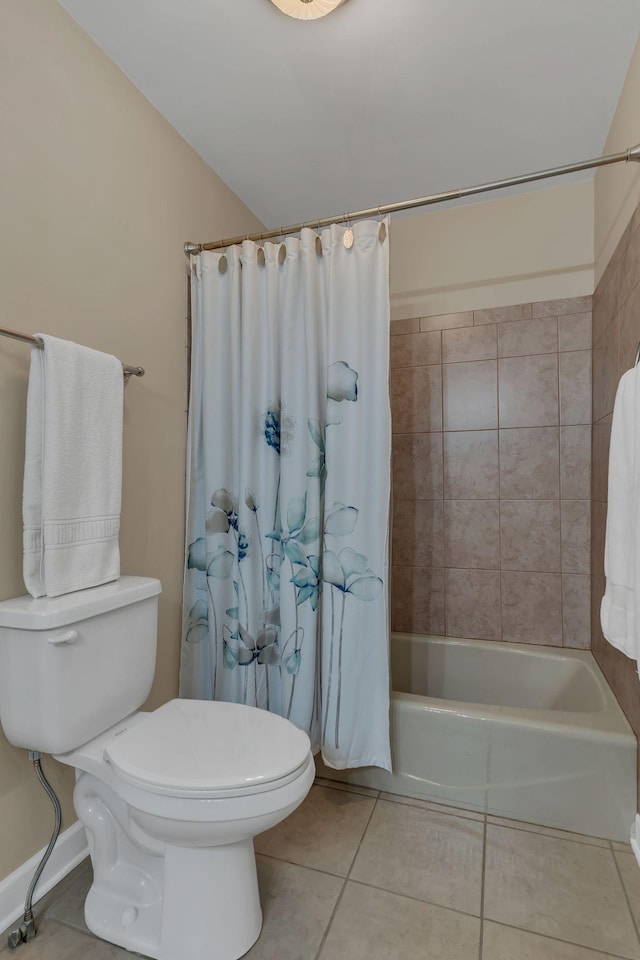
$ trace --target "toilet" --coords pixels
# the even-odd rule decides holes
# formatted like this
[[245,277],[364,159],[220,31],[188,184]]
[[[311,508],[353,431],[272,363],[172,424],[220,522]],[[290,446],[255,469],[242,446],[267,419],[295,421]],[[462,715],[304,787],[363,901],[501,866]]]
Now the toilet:
[[124,576],[118,581],[56,598],[21,597],[0,603],[0,723],[13,746],[50,754],[76,769],[75,809],[87,832],[94,877],[85,905],[85,923],[95,935],[127,949],[160,960],[239,960],[259,937],[262,921],[252,837],[284,820],[305,799],[316,773],[307,735],[278,715],[239,704],[175,699],[149,713],[138,711],[150,692],[155,666],[159,580]]

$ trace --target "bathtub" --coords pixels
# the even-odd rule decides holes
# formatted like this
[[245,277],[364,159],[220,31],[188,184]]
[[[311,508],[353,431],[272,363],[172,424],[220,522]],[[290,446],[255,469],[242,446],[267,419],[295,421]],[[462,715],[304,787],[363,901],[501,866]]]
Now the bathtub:
[[392,673],[391,722],[393,774],[373,767],[339,772],[318,764],[318,775],[389,792],[615,840],[628,841],[636,810],[636,738],[590,652],[397,633],[391,636],[391,669]]

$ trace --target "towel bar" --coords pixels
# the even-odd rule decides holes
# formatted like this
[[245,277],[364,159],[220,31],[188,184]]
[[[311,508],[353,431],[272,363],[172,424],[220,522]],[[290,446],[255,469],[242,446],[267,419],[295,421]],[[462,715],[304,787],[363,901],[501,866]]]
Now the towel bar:
[[[42,349],[43,343],[37,337],[25,334],[5,328],[0,327],[0,336],[5,336],[14,339],[29,343]],[[123,368],[123,372],[126,379],[133,375],[139,377],[144,376],[145,372],[144,368],[137,366],[133,366],[122,364]]]

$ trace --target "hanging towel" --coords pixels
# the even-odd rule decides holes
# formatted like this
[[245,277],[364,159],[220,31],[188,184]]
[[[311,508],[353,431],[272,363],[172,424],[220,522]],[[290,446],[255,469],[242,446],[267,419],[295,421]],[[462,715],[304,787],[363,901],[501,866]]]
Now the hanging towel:
[[33,597],[46,596],[53,597],[118,579],[120,566],[118,541],[121,501],[123,391],[124,383],[121,362],[114,357],[55,337],[40,335],[45,347],[32,349],[27,404],[27,422],[23,498],[24,550],[23,573],[26,588]]
[[608,487],[608,503],[605,548],[605,567],[606,587],[601,606],[601,624],[605,638],[628,657],[638,660],[640,653],[639,619],[640,585],[638,578],[640,571],[640,502],[640,374],[636,367],[623,374],[618,386],[613,413],[609,460]]

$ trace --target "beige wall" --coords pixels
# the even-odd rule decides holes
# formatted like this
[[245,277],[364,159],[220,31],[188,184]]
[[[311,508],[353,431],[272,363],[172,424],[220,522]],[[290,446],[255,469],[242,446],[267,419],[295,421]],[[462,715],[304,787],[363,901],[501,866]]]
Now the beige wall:
[[[598,284],[640,200],[640,163],[633,162],[600,168],[595,176],[595,284]],[[640,143],[640,40],[633,55],[604,148],[603,153],[608,154],[623,151]]]
[[457,207],[432,208],[422,213],[394,219],[391,232],[391,287],[392,319],[437,315],[530,302],[588,295],[593,293],[593,180],[574,183],[556,183],[553,187]]
[[[176,693],[180,622],[185,434],[184,301],[185,260],[181,248],[185,240],[209,239],[258,228],[257,220],[53,0],[4,0],[0,9],[0,206],[0,323],[26,332],[45,331],[114,353],[126,362],[144,365],[147,375],[126,388],[122,542],[122,573],[157,576],[162,580],[158,665],[151,703],[155,706]],[[0,599],[24,593],[21,571],[21,486],[29,349],[24,345],[0,339]],[[51,820],[50,805],[37,785],[24,751],[13,750],[0,736],[0,880],[46,843]],[[66,824],[74,818],[71,803],[72,773],[47,758],[46,767],[63,798]]]

